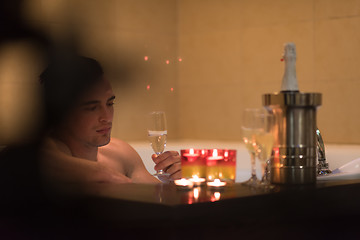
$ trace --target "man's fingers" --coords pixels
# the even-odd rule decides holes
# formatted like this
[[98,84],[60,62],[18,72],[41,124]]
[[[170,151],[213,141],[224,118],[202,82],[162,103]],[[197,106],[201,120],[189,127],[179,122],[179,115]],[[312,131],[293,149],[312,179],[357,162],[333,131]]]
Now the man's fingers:
[[174,173],[170,175],[171,180],[174,180],[182,178],[181,177],[181,169],[180,169]]
[[178,157],[179,155],[180,154],[176,151],[167,151],[162,154],[158,156],[155,154],[152,155],[152,158],[155,163],[157,163],[161,162],[170,157]]
[[166,167],[165,172],[171,174],[171,175],[181,170],[181,162],[175,162],[175,163],[171,165],[167,168]]
[[157,170],[161,170],[166,169],[172,167],[170,166],[176,163],[180,163],[181,164],[180,158],[172,157],[170,157],[162,161],[155,165],[154,169]]

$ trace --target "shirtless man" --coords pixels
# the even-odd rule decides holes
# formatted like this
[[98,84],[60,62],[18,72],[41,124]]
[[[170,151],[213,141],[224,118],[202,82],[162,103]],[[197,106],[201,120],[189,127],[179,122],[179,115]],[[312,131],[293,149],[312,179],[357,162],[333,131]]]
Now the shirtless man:
[[[70,183],[91,186],[91,183],[107,182],[114,183],[156,183],[160,182],[147,171],[140,157],[132,147],[123,141],[110,137],[114,111],[113,107],[115,96],[109,82],[103,75],[101,67],[95,60],[83,57],[77,57],[66,62],[64,66],[51,66],[41,75],[40,80],[44,86],[45,97],[50,130],[42,148],[42,171],[46,181],[55,184]],[[177,151],[168,151],[158,156],[152,155],[156,170],[162,169],[170,175],[170,180],[181,178],[181,172],[180,157]],[[53,110],[56,105],[58,110]]]

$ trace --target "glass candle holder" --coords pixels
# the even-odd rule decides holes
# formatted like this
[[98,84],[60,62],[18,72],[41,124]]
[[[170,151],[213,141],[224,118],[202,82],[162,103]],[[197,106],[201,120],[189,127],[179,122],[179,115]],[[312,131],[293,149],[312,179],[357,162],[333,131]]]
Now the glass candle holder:
[[208,154],[206,164],[207,165],[206,172],[206,177],[208,181],[214,181],[214,179],[219,179],[222,181],[231,182],[235,182],[236,168],[236,150],[220,149],[213,149],[208,151]]
[[196,149],[182,149],[184,150],[180,150],[181,156],[181,162],[182,178],[191,178],[195,177],[202,178],[206,178],[206,159],[208,154],[208,150]]

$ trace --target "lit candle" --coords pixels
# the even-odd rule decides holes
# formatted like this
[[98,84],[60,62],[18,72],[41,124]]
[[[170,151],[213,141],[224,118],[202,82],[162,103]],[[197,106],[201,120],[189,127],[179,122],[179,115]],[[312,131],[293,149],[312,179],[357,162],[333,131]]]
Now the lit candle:
[[189,148],[189,153],[184,153],[183,156],[186,157],[189,162],[193,162],[201,155],[197,153],[196,154],[193,148],[191,148],[190,150]]
[[194,185],[197,186],[204,184],[206,180],[205,178],[200,178],[196,175],[193,175],[192,178],[188,179],[192,182],[193,182]]
[[210,155],[207,159],[211,161],[216,160],[221,160],[224,158],[222,156],[218,156],[218,150],[216,149],[214,149],[211,157]]
[[198,175],[197,176],[202,178],[206,176],[206,158],[207,154],[203,155],[202,156],[202,151],[203,150],[190,148],[191,149],[184,149],[180,150],[181,158],[181,166],[182,174],[181,172],[182,177],[188,179],[193,178],[194,175]]
[[226,182],[223,182],[219,179],[215,179],[215,180],[211,182],[207,182],[207,186],[214,189],[218,189],[223,188],[226,184]]
[[221,173],[222,175],[222,171],[220,167],[219,169],[221,163],[224,158],[222,152],[222,150],[220,150],[220,154],[218,150],[219,149],[213,149],[212,151],[207,158],[207,171],[206,176],[209,181],[211,181],[214,179],[222,178],[223,177],[218,174]]
[[182,178],[180,179],[174,180],[175,185],[180,189],[191,189],[193,187],[194,183],[191,181],[184,178]]

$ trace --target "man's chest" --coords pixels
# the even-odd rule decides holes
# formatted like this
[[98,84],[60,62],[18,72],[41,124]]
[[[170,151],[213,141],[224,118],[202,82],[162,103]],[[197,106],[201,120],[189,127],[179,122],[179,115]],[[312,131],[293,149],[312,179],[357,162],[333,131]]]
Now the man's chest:
[[112,154],[105,151],[100,152],[99,150],[98,157],[98,162],[106,167],[116,171],[127,176],[128,176],[128,171],[124,162],[119,156],[115,156]]

